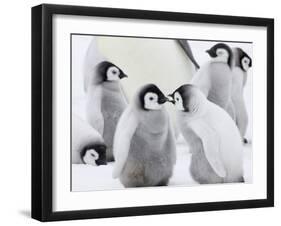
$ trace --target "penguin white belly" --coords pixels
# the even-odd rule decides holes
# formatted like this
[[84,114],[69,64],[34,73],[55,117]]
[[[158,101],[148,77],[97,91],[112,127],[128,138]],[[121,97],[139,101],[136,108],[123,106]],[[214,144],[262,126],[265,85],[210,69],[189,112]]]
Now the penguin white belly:
[[130,98],[134,95],[136,89],[139,88],[140,84],[155,83],[164,93],[169,92],[177,87],[190,81],[193,73],[193,67],[191,61],[186,56],[183,50],[175,40],[154,39],[144,38],[107,37],[99,37],[97,40],[97,45],[102,53],[111,61],[114,62],[122,68],[130,76],[130,80],[123,81],[124,87]]

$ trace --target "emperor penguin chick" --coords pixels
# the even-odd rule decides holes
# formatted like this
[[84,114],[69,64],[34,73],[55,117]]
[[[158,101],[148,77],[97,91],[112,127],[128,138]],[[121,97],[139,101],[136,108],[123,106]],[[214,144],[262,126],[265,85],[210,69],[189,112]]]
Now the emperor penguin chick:
[[232,73],[231,67],[232,59],[232,52],[231,48],[227,45],[223,43],[218,43],[208,50],[206,51],[212,59],[201,67],[194,76],[191,83],[199,87],[199,89],[206,95],[207,99],[218,105],[227,111],[234,120],[235,118],[235,114],[233,104],[231,98]]
[[149,84],[142,87],[136,94],[132,103],[126,109],[119,120],[114,139],[114,151],[115,163],[113,173],[113,178],[119,178],[122,184],[126,187],[162,186],[167,185],[172,174],[176,158],[176,150],[175,139],[167,112],[163,105],[168,100],[155,84]]
[[238,129],[231,117],[219,106],[207,100],[203,93],[196,87],[192,85],[183,85],[176,90],[170,95],[173,99],[175,105],[177,109],[177,119],[182,133],[190,148],[192,155],[190,169],[191,174],[194,180],[202,184],[239,182],[243,182],[243,150],[242,143]]
[[246,130],[248,125],[248,115],[246,107],[243,93],[244,89],[247,79],[247,73],[250,67],[252,67],[252,59],[240,48],[233,48],[233,67],[232,72],[233,70],[232,85],[232,90],[231,97],[235,112],[235,118],[236,124],[239,130],[244,143],[248,142],[246,138],[245,137]]
[[91,126],[86,122],[77,116],[72,114],[72,164],[87,164],[96,166],[101,165],[106,165],[106,147],[103,140],[102,136]]
[[103,136],[105,143],[107,147],[107,161],[112,161],[114,160],[112,151],[113,139],[117,123],[122,113],[127,106],[127,102],[124,95],[123,90],[119,81],[123,78],[127,76],[122,70],[112,63],[107,61],[102,61],[95,66],[92,71],[87,69],[87,73],[91,72],[92,73],[84,78],[87,78],[87,87],[86,92],[87,98],[86,111],[87,121]]

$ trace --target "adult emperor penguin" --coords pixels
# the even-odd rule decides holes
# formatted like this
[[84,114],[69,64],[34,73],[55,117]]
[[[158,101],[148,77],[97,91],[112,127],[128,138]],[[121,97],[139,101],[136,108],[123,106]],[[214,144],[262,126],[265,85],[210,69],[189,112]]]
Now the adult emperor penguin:
[[113,139],[117,123],[122,113],[126,107],[127,103],[122,87],[119,80],[127,76],[119,67],[112,63],[106,60],[102,60],[96,64],[90,64],[91,56],[95,46],[95,40],[93,40],[89,47],[87,55],[85,61],[85,71],[84,83],[87,99],[86,109],[86,113],[87,121],[103,136],[105,143],[107,147],[107,161],[114,161],[112,149]]
[[202,92],[195,86],[188,84],[180,87],[171,94],[170,94],[177,109],[177,119],[182,133],[190,148],[192,155],[190,169],[192,177],[198,182],[202,184],[238,182],[243,182],[243,150],[242,143],[238,129],[234,122],[231,118],[222,108],[208,100]]
[[176,150],[175,139],[168,114],[163,105],[168,100],[156,85],[152,84],[147,84],[140,89],[135,96],[133,101],[126,109],[122,115],[118,124],[114,140],[114,152],[115,162],[113,174],[113,178],[119,178],[122,184],[126,187],[162,186],[167,185],[172,174],[174,165],[176,160]]
[[233,55],[233,65],[232,72],[233,70],[232,85],[232,92],[231,96],[232,98],[232,102],[234,106],[235,114],[235,119],[237,126],[239,130],[244,143],[248,142],[246,138],[245,137],[246,130],[248,125],[248,115],[246,107],[243,93],[245,84],[246,84],[247,78],[247,72],[252,65],[252,61],[251,57],[240,48],[234,48],[232,49]]
[[231,48],[227,45],[223,43],[218,43],[208,50],[206,51],[212,59],[201,67],[194,76],[191,81],[191,83],[199,87],[201,91],[205,94],[208,99],[209,100],[218,105],[224,109],[230,114],[233,119],[235,118],[234,108],[231,99],[232,72],[231,68],[232,60],[232,52]]
[[101,165],[106,165],[106,147],[103,140],[102,136],[91,126],[85,121],[75,115],[72,115],[72,164],[88,164],[96,166]]

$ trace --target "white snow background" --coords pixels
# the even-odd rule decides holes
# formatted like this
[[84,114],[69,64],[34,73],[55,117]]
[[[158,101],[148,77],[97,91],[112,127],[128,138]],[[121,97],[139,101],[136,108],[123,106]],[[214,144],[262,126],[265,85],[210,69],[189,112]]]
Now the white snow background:
[[[118,179],[113,179],[112,176],[113,163],[109,163],[104,166],[95,166],[79,164],[72,164],[72,173],[71,177],[72,185],[72,191],[88,191],[101,190],[124,189],[123,185],[119,181]],[[85,94],[83,88],[83,64],[85,55],[88,47],[93,38],[92,36],[86,36],[76,35],[72,37],[72,112],[85,120]],[[188,150],[188,147],[181,136],[177,141],[177,161],[174,168],[174,172],[169,184],[173,186],[191,186],[197,184],[192,178],[189,172],[190,157],[191,156]],[[246,183],[251,183],[252,179],[252,118],[253,120],[252,113],[252,68],[248,72],[248,78],[244,93],[249,119],[249,123],[246,135],[246,138],[251,142],[244,146],[245,150],[244,155],[244,177]],[[204,41],[189,41],[195,58],[200,65],[203,65],[209,58],[205,51],[217,43],[216,42]],[[241,47],[252,58],[252,44],[228,42],[227,44],[231,47]]]

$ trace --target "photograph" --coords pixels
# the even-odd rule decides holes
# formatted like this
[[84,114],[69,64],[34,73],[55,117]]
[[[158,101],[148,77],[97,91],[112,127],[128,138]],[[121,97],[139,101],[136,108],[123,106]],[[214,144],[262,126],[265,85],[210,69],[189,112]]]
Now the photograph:
[[97,34],[70,33],[70,71],[71,75],[70,102],[71,136],[70,143],[70,191],[75,192],[148,188],[182,186],[224,186],[236,183],[249,184],[253,183],[253,84],[253,42],[234,40],[175,39],[165,38],[104,35]]
[[42,221],[52,221],[195,212],[267,207],[274,206],[274,20],[269,18],[130,9],[43,4],[32,8],[32,218]]

